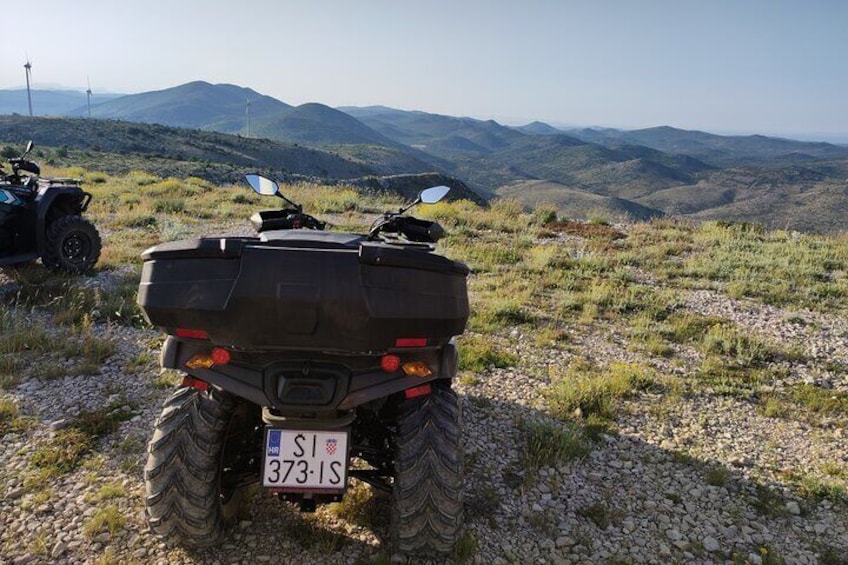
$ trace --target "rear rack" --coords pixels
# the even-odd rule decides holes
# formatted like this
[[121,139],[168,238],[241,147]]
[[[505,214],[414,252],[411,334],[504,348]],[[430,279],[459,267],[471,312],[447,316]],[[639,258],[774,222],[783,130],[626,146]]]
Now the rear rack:
[[61,185],[68,185],[81,186],[83,182],[82,179],[72,178],[58,177],[60,178],[39,178],[39,182],[48,185],[46,186]]

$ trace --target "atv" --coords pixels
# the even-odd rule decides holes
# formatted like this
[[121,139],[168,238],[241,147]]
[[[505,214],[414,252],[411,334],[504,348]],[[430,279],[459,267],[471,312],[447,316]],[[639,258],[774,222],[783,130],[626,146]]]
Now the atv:
[[90,221],[82,217],[92,198],[91,194],[81,189],[81,181],[67,178],[39,178],[40,168],[36,163],[26,158],[34,146],[30,140],[22,157],[8,159],[12,171],[7,174],[0,163],[0,267],[14,267],[41,258],[42,263],[49,269],[77,274],[89,271],[99,258],[102,244],[98,231]]
[[255,192],[284,199],[284,209],[258,212],[251,217],[257,237],[209,237],[160,244],[145,251],[138,302],[148,321],[167,333],[160,358],[162,367],[183,373],[182,384],[166,401],[149,444],[145,470],[147,520],[154,533],[167,541],[189,547],[208,547],[222,542],[235,520],[247,488],[254,484],[307,512],[319,504],[341,501],[352,478],[388,493],[391,500],[390,548],[399,554],[448,555],[463,531],[463,460],[460,406],[451,386],[459,360],[453,338],[463,332],[469,315],[465,265],[434,253],[435,243],[444,233],[439,224],[410,217],[405,213],[416,203],[436,203],[448,193],[449,187],[426,188],[409,206],[381,215],[366,235],[334,232],[281,194],[276,181],[257,175],[247,175]]

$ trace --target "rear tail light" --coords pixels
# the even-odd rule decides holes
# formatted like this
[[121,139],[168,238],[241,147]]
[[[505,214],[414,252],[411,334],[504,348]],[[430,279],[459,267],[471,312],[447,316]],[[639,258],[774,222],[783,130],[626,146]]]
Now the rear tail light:
[[182,382],[182,387],[189,387],[197,389],[203,391],[208,391],[209,385],[207,382],[194,378],[190,376],[186,375]]
[[215,365],[227,365],[231,360],[231,355],[229,351],[221,347],[217,347],[212,350],[212,352],[210,356]]
[[397,338],[395,343],[395,347],[426,347],[428,342],[428,338]]
[[400,358],[395,355],[387,354],[382,357],[380,364],[383,371],[388,373],[392,373],[397,371],[400,367]]
[[404,392],[406,399],[414,398],[426,395],[431,393],[431,384],[426,384],[424,385],[407,389]]
[[209,339],[209,335],[206,330],[196,329],[182,328],[178,328],[174,331],[177,337],[196,339]]
[[207,369],[217,365],[227,365],[231,359],[231,355],[229,351],[223,348],[217,347],[209,353],[198,353],[191,357],[185,364],[189,369],[207,368]]
[[402,366],[404,373],[409,376],[426,377],[432,375],[432,371],[426,363],[422,361],[415,361],[411,362],[405,363]]

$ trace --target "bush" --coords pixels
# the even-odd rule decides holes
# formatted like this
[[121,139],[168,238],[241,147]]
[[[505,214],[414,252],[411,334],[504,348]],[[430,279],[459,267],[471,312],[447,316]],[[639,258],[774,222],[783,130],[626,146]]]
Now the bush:
[[459,343],[459,369],[475,372],[481,372],[489,368],[505,368],[515,365],[518,361],[518,357],[511,353],[501,350],[493,344],[488,339],[476,337],[463,337]]
[[622,363],[613,363],[606,370],[602,370],[582,360],[575,360],[568,368],[564,376],[556,380],[545,392],[552,414],[559,419],[565,420],[575,417],[586,418],[593,416],[608,420],[613,419],[617,410],[619,400],[633,393],[653,387],[655,381],[652,370],[645,366]]
[[524,466],[531,471],[544,467],[551,467],[569,461],[585,457],[590,451],[590,444],[579,427],[573,425],[564,427],[553,423],[533,422],[524,422],[519,426],[525,441],[522,456]]

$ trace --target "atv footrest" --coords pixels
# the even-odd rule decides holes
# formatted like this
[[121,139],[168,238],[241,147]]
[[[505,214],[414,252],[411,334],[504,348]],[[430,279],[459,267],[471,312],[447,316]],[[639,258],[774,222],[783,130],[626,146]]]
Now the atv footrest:
[[26,254],[20,254],[4,256],[0,256],[0,267],[10,265],[18,264],[36,260],[40,257],[37,253],[28,253]]

